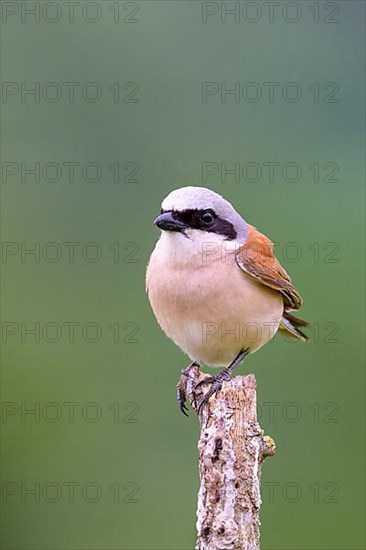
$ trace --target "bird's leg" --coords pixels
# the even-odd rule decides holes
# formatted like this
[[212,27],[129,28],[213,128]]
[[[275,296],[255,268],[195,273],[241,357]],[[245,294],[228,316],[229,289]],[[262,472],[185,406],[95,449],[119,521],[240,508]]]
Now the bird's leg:
[[195,386],[195,390],[199,387],[207,383],[211,384],[211,386],[199,403],[197,409],[198,413],[200,413],[204,405],[208,403],[210,397],[218,392],[221,388],[224,381],[228,381],[231,377],[234,370],[243,360],[249,352],[248,348],[243,350],[242,349],[229,366],[222,370],[218,375],[206,378],[200,382]]
[[201,366],[196,362],[192,362],[190,365],[181,371],[181,376],[178,382],[177,387],[177,399],[179,407],[182,413],[186,416],[188,416],[187,412],[188,410],[185,403],[187,397],[185,389],[184,381],[183,379],[188,377],[190,372],[191,368]]

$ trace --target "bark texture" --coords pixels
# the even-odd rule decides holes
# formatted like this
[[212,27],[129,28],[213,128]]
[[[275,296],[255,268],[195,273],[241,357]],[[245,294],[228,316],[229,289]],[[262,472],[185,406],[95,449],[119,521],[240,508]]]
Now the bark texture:
[[[260,550],[260,525],[259,512],[261,503],[260,492],[260,481],[261,465],[265,457],[275,455],[275,443],[271,437],[263,435],[257,420],[256,401],[256,379],[253,375],[235,377],[223,384],[222,388],[215,397],[210,398],[209,405],[204,407],[199,417],[201,428],[200,438],[198,442],[200,486],[198,497],[196,550]],[[195,412],[202,396],[207,389],[207,385],[201,386],[197,394],[194,389],[196,384],[209,375],[200,372],[199,367],[193,366],[183,372],[180,382]]]

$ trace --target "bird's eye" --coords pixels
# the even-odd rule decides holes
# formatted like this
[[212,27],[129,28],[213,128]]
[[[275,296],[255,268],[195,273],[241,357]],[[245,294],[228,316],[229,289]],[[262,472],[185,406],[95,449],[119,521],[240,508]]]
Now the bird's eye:
[[213,222],[214,218],[215,217],[213,212],[210,210],[205,210],[200,213],[200,219],[203,223],[207,225]]

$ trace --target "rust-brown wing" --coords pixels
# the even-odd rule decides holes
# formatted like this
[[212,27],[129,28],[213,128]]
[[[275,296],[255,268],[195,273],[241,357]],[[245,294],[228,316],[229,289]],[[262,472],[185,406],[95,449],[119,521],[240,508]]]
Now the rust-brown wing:
[[274,255],[273,250],[273,244],[270,239],[261,233],[254,227],[249,225],[248,237],[244,245],[237,250],[236,257],[236,263],[243,271],[261,283],[280,292],[283,296],[285,309],[299,309],[302,304],[302,298],[292,284],[289,276],[280,264]]

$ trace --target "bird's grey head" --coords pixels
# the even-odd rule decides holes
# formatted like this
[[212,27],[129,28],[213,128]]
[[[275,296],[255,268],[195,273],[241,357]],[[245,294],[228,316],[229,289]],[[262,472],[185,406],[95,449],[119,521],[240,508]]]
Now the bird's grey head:
[[224,241],[244,244],[247,234],[247,224],[244,220],[236,211],[231,204],[220,195],[209,189],[201,187],[188,186],[172,191],[163,201],[161,207],[161,213],[154,222],[163,232],[169,234],[169,240],[180,239],[180,246],[184,246],[184,241],[189,241],[198,245],[207,242],[219,243]]

